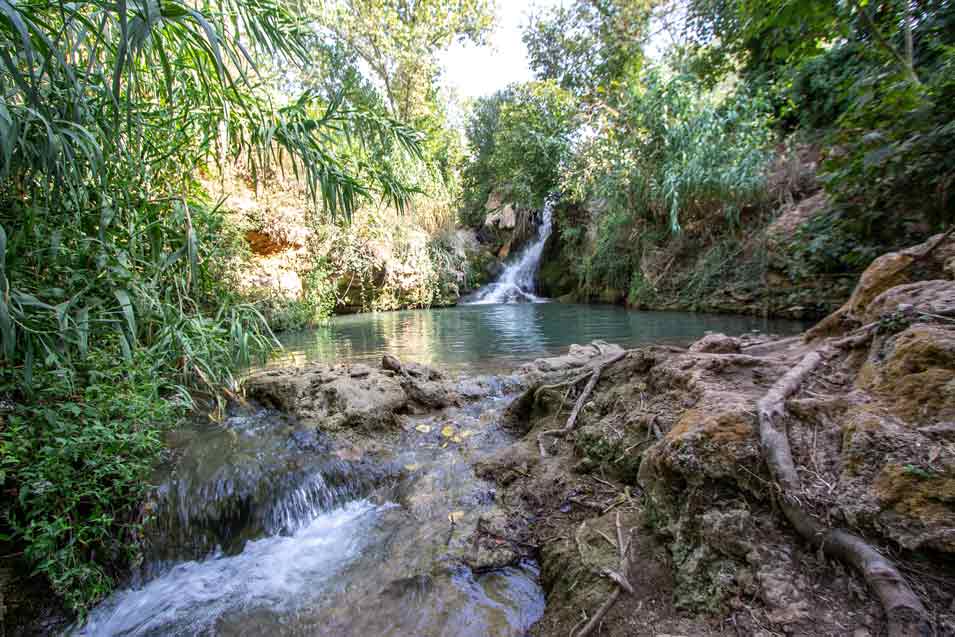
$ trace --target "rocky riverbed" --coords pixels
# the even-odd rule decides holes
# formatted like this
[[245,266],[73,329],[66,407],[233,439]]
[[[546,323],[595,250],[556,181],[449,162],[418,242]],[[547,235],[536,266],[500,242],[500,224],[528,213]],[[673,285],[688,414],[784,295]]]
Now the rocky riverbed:
[[[573,626],[579,631],[616,590],[622,592],[597,625],[603,635],[881,635],[888,630],[882,605],[861,574],[798,535],[780,509],[784,497],[827,528],[845,529],[887,557],[919,600],[932,634],[955,634],[955,282],[951,281],[955,242],[939,236],[924,245],[876,260],[844,308],[803,338],[708,336],[687,348],[651,347],[626,352],[602,343],[573,347],[565,356],[534,361],[502,379],[449,380],[431,369],[387,359],[382,369],[364,367],[270,371],[249,380],[249,395],[287,412],[300,423],[371,445],[421,425],[422,414],[428,414],[434,444],[468,446],[462,459],[491,486],[477,512],[449,510],[448,534],[462,538],[441,556],[481,573],[537,559],[548,604],[532,630],[535,635],[566,635]],[[758,405],[771,389],[812,352],[822,360],[784,403],[784,420],[800,490],[783,495],[766,463]],[[493,438],[470,447],[453,423],[465,404],[478,404],[494,381],[503,389],[496,409],[478,408],[475,418],[493,423]],[[630,537],[625,570],[619,562],[618,525]],[[578,400],[594,370],[610,361],[589,394]],[[541,433],[562,429],[578,402],[581,408],[571,429],[558,435]],[[624,569],[630,593],[616,581]]]
[[[182,430],[170,442],[177,458],[144,508],[147,559],[129,586],[108,599],[75,634],[256,634],[525,635],[812,635],[955,634],[955,241],[939,236],[926,244],[876,260],[844,307],[802,337],[709,335],[685,348],[662,345],[629,350],[597,341],[498,375],[454,378],[433,368],[387,356],[378,364],[327,365],[263,370],[246,379],[246,400],[227,421]],[[908,633],[887,621],[885,609],[896,610],[867,570],[825,544],[835,531],[878,553],[882,578],[907,594],[915,618]],[[768,435],[781,429],[796,477],[780,473]]]

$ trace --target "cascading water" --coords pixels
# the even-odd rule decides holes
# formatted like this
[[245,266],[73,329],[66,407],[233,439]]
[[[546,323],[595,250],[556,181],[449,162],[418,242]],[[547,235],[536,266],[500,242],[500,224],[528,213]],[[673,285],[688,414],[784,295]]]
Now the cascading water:
[[[463,454],[487,453],[511,439],[487,414],[498,414],[509,403],[502,382],[484,380],[489,395],[480,401],[442,412],[411,417],[401,438],[385,437],[370,450],[337,441],[268,410],[233,416],[221,424],[201,425],[179,432],[173,444],[182,453],[148,505],[152,520],[143,528],[150,539],[144,568],[138,577],[93,610],[85,624],[74,626],[68,634],[85,637],[180,636],[237,637],[241,635],[362,637],[366,635],[440,637],[517,637],[524,634],[543,612],[544,602],[535,565],[525,562],[488,573],[475,573],[461,565],[481,518],[493,508],[490,486],[477,477]],[[449,421],[469,435],[449,447],[444,429]],[[448,513],[459,512],[450,528]]]
[[545,245],[552,232],[552,216],[554,202],[550,198],[545,202],[542,212],[542,219],[533,242],[526,246],[516,259],[507,265],[497,280],[475,292],[469,303],[477,304],[524,303],[540,303],[548,300],[536,295],[536,278]]

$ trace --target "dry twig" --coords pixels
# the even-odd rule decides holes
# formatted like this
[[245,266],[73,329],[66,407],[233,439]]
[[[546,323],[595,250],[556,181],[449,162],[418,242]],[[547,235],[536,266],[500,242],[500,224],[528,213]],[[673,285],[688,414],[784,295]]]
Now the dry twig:
[[618,585],[582,628],[578,631],[575,630],[579,624],[571,631],[571,637],[586,637],[599,625],[603,618],[620,596],[622,590],[633,595],[634,591],[629,582],[629,552],[632,544],[633,530],[632,528],[625,542],[619,513],[617,513],[615,520],[617,539],[616,545],[618,550],[619,560],[618,571],[604,569],[601,573],[614,581]]
[[[544,436],[563,437],[574,430],[579,414],[599,380],[605,368],[623,359],[626,355],[626,351],[620,351],[601,363],[597,364],[589,374],[590,378],[587,384],[577,400],[565,425],[562,429],[558,429],[541,432],[538,436],[538,444],[542,457],[547,455],[543,440]],[[595,342],[594,346],[603,354],[602,349]]]

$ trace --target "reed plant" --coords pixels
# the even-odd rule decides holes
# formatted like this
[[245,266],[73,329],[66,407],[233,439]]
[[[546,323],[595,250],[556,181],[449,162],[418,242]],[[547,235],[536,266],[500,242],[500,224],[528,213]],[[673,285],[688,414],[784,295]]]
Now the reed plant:
[[260,312],[233,293],[238,239],[223,223],[221,202],[209,199],[197,183],[197,171],[241,159],[258,181],[287,169],[303,182],[319,214],[348,217],[362,202],[384,200],[401,209],[413,191],[380,157],[419,159],[420,134],[342,91],[305,90],[289,97],[298,70],[309,63],[314,32],[283,4],[274,0],[127,0],[66,3],[43,0],[0,0],[0,315],[0,400],[9,407],[0,417],[0,535],[22,546],[30,565],[46,577],[74,610],[82,611],[108,591],[131,556],[120,546],[135,535],[139,500],[160,450],[159,431],[184,414],[197,396],[216,402],[232,384],[232,369],[268,351],[276,342]]

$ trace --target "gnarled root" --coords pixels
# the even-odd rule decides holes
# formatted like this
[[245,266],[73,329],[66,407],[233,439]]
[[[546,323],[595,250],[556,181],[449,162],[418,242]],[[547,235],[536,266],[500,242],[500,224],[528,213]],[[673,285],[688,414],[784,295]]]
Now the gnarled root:
[[[623,359],[626,355],[626,351],[620,351],[594,367],[588,382],[578,398],[563,428],[541,432],[538,436],[538,444],[542,457],[547,455],[543,440],[545,436],[563,437],[574,430],[580,412],[599,380],[605,368]],[[578,382],[586,376],[577,378],[574,382]]]
[[800,482],[793,460],[788,437],[782,420],[785,414],[785,401],[797,391],[807,376],[821,364],[823,359],[818,350],[805,355],[798,365],[785,374],[758,403],[758,414],[763,454],[772,475],[782,490],[781,507],[786,517],[802,537],[831,557],[848,563],[859,571],[880,600],[886,614],[889,637],[922,637],[930,634],[930,627],[924,607],[903,577],[891,562],[861,538],[840,529],[829,529],[801,508],[793,496],[800,490]]

